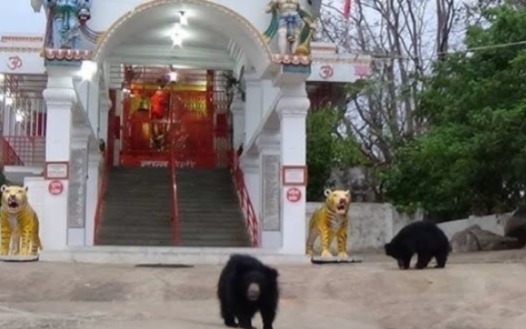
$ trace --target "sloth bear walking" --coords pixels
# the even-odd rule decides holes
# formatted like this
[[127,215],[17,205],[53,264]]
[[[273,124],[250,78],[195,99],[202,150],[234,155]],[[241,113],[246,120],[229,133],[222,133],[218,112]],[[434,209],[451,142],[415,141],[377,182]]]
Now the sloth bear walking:
[[400,269],[409,269],[411,258],[416,253],[418,257],[416,268],[421,269],[425,268],[434,256],[437,262],[436,268],[444,268],[449,254],[451,250],[447,236],[444,233],[435,223],[428,221],[417,221],[409,224],[402,228],[398,234],[388,243],[384,247],[386,255],[390,256],[396,259]]
[[277,283],[278,272],[273,268],[266,266],[257,259],[247,255],[234,254],[232,255],[220,274],[217,293],[220,303],[221,316],[224,320],[224,324],[229,327],[238,327],[246,329],[252,329],[252,319],[256,312],[260,311],[263,323],[263,329],[272,329],[272,325],[275,318],[278,304],[279,294],[278,281]]

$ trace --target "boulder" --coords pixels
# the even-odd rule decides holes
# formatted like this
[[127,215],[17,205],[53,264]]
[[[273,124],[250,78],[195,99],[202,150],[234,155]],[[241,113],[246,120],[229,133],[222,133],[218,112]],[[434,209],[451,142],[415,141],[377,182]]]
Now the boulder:
[[462,252],[487,251],[513,249],[522,248],[517,238],[509,237],[505,237],[500,235],[483,229],[478,225],[473,225],[453,235],[450,242],[453,252]]

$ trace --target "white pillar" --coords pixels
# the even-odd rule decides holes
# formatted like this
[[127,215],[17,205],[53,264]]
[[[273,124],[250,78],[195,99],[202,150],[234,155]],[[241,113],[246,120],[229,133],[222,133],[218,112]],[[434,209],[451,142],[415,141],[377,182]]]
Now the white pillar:
[[86,193],[86,206],[85,245],[88,246],[94,245],[94,235],[96,212],[98,203],[99,183],[99,173],[102,157],[98,152],[91,151],[88,155],[88,175]]
[[245,114],[244,121],[245,129],[245,137],[244,144],[247,145],[254,135],[260,123],[263,103],[263,88],[261,80],[255,73],[248,73],[244,75],[246,93],[245,108],[244,112]]
[[104,93],[100,94],[99,103],[99,121],[98,138],[104,140],[105,143],[107,143],[108,129],[108,113],[112,105],[111,99],[107,96],[108,95]]
[[260,154],[259,158],[261,177],[261,204],[260,219],[262,230],[262,241],[261,245],[263,248],[278,249],[282,247],[282,241],[280,213],[281,194],[280,175],[280,135],[279,131],[263,131],[256,141],[257,148]]
[[260,183],[261,179],[260,174],[259,160],[257,156],[248,156],[246,155],[241,157],[240,162],[240,167],[243,172],[245,185],[247,189],[253,208],[261,228],[260,209]]
[[[46,138],[46,147],[45,156],[46,162],[67,162],[69,165],[71,144],[72,116],[73,107],[77,100],[77,98],[73,83],[73,77],[77,68],[47,66],[48,80],[47,88],[43,92],[43,96],[46,102],[47,107]],[[59,179],[63,186],[63,190],[61,194],[57,195],[52,195],[46,192],[44,218],[42,218],[43,223],[47,228],[45,232],[51,236],[45,237],[46,245],[46,250],[64,250],[67,246],[68,202],[68,179]]]
[[[305,81],[296,81],[298,82],[281,83],[281,89],[282,95],[277,105],[276,110],[280,117],[281,139],[281,166],[306,166],[306,116],[310,105],[310,101],[307,95]],[[283,238],[282,249],[285,253],[298,254],[305,254],[305,239],[306,229],[305,225],[306,207],[306,185],[292,186],[285,186],[282,180],[281,202],[282,206],[281,211],[282,230]],[[287,191],[292,188],[300,190],[301,195],[301,199],[296,202],[287,201]]]
[[232,135],[233,143],[233,150],[236,151],[243,142],[245,137],[245,112],[244,114],[245,106],[245,102],[243,101],[239,92],[234,92],[234,98],[230,106],[230,110],[232,114],[232,119],[233,137]]
[[98,135],[99,125],[99,117],[100,113],[99,110],[100,104],[99,100],[100,88],[100,72],[97,72],[93,77],[91,81],[87,81],[88,85],[88,96],[87,101],[86,108],[91,126],[95,134]]

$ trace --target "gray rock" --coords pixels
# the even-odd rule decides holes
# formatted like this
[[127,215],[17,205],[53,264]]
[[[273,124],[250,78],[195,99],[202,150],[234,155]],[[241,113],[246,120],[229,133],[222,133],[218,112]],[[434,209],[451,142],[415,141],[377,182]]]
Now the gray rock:
[[463,252],[484,251],[516,249],[521,247],[518,239],[511,237],[505,237],[500,235],[483,229],[478,225],[473,225],[453,235],[450,242],[453,252]]

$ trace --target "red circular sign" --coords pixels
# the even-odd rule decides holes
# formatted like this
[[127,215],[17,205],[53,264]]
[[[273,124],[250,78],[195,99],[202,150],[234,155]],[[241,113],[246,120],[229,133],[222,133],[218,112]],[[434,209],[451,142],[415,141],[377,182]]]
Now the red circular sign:
[[50,182],[49,181],[48,190],[51,195],[59,195],[63,192],[64,188],[64,187],[61,181],[57,180],[54,180]]
[[286,196],[288,201],[293,202],[297,202],[302,199],[301,198],[302,195],[300,190],[297,188],[291,188],[287,190]]

